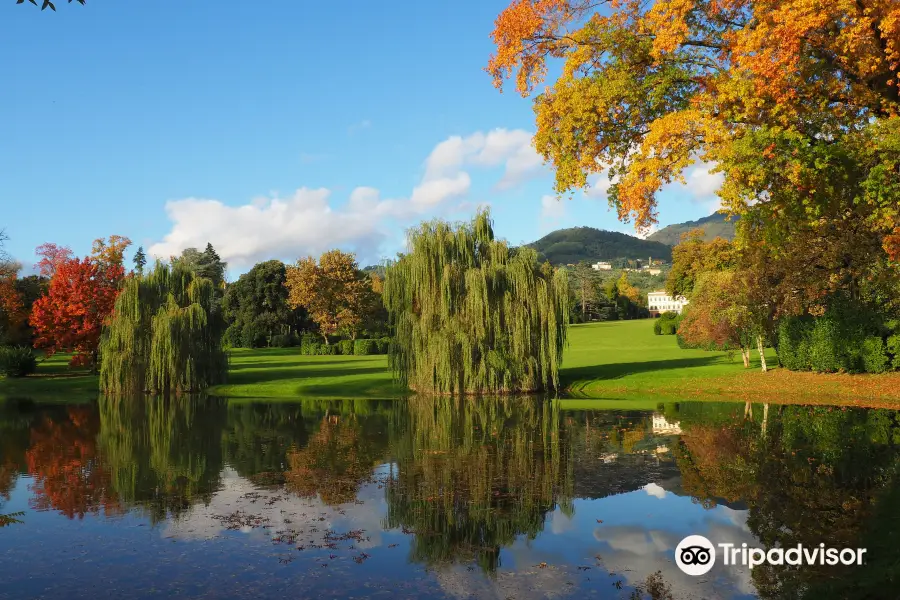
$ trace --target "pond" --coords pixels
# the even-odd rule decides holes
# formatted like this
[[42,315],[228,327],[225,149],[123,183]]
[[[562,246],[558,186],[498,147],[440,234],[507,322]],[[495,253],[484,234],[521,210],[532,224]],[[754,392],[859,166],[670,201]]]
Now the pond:
[[[176,401],[108,400],[86,405],[40,405],[25,401],[0,403],[0,516],[0,598],[134,598],[583,598],[893,598],[899,552],[890,543],[898,528],[900,419],[895,411],[731,403],[637,403],[507,400],[312,401],[268,403],[208,398]],[[721,555],[706,574],[692,577],[676,565],[676,546],[688,535],[702,535],[714,545],[730,543],[736,548],[867,548],[863,565],[725,564]]]

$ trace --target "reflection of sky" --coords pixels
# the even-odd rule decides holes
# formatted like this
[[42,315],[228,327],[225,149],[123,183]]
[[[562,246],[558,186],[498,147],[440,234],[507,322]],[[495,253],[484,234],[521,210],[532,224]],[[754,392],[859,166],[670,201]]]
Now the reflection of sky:
[[[746,513],[721,506],[709,510],[652,482],[633,492],[591,500],[574,500],[575,514],[568,516],[558,509],[547,515],[544,532],[531,541],[523,536],[501,551],[501,568],[493,578],[466,564],[430,569],[408,562],[411,536],[381,528],[388,507],[377,482],[361,486],[357,502],[330,508],[317,498],[307,499],[260,488],[226,468],[221,486],[208,505],[195,505],[178,519],[152,527],[146,519],[135,513],[111,519],[90,515],[83,520],[70,520],[52,511],[38,512],[29,509],[28,478],[20,479],[3,511],[26,510],[25,523],[0,530],[0,568],[3,572],[0,600],[41,596],[49,598],[96,598],[101,585],[105,595],[136,598],[200,597],[239,598],[346,596],[367,597],[491,598],[628,597],[627,589],[660,570],[677,598],[742,598],[754,596],[748,571],[718,564],[707,576],[695,578],[682,574],[674,564],[674,548],[685,535],[701,533],[715,542],[755,543],[746,526]],[[297,550],[291,545],[271,543],[279,531],[298,531],[297,544],[321,544],[328,527],[339,533],[361,528],[369,538],[350,551],[345,541],[338,550]],[[229,531],[218,517],[239,511],[268,517],[271,527]],[[371,556],[360,565],[352,561],[361,551]],[[254,491],[263,495],[254,503],[245,495]],[[386,475],[390,466],[377,467],[376,475]],[[620,579],[626,590],[613,586]]]

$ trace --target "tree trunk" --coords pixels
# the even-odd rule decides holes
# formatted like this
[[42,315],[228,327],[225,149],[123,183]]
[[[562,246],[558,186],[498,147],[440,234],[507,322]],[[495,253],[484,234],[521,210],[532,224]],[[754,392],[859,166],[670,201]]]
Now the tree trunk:
[[324,340],[325,345],[328,346],[329,344],[329,339],[327,334],[323,333],[321,334]]
[[586,322],[586,296],[585,283],[582,277],[581,293],[582,305],[582,316],[583,322]]
[[751,420],[753,415],[752,412],[752,406],[751,402],[747,401],[746,403],[745,401],[745,416],[744,414],[745,419],[750,418]]
[[757,335],[757,348],[760,356],[761,364],[761,368],[762,372],[767,372],[767,367],[765,355],[765,351],[763,339],[762,335]]
[[750,364],[749,365],[750,351],[748,347],[741,346],[741,354],[744,366],[744,368],[749,368]]
[[769,408],[769,404],[764,402],[763,409],[763,415],[761,432],[763,437],[767,436],[766,435],[767,427],[767,423]]

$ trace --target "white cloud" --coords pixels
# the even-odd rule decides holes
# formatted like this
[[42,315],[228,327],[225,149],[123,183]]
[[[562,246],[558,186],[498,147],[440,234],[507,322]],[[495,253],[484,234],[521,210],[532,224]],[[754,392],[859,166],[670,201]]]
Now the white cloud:
[[563,218],[566,214],[566,206],[563,200],[551,195],[544,195],[541,199],[541,218],[542,222],[547,221],[557,221]]
[[[541,168],[541,161],[531,145],[531,134],[523,130],[496,129],[486,133],[478,132],[465,137],[453,136],[436,145],[425,160],[424,176],[406,197],[382,199],[379,189],[364,186],[353,189],[345,206],[332,205],[332,190],[301,188],[287,197],[275,192],[239,206],[229,206],[216,199],[191,198],[172,200],[166,203],[166,212],[173,226],[170,232],[149,248],[149,253],[163,259],[180,254],[186,247],[203,247],[210,241],[231,269],[242,270],[257,262],[275,257],[291,260],[308,255],[316,255],[335,247],[356,252],[362,259],[378,259],[381,245],[393,236],[392,230],[419,219],[445,215],[470,205],[466,198],[472,186],[472,179],[466,168],[505,168],[497,188],[509,188],[537,175]],[[542,199],[542,218],[559,219],[565,214],[565,207],[554,199],[552,205]],[[369,121],[364,121],[355,128],[369,127]]]
[[315,189],[301,188],[288,198],[258,198],[245,205],[234,207],[228,206],[217,200],[192,198],[167,202],[166,211],[174,226],[162,241],[151,246],[149,252],[153,255],[164,259],[180,253],[186,247],[202,247],[208,242],[212,243],[221,257],[236,267],[252,265],[256,262],[277,256],[296,258],[308,254],[318,254],[336,246],[347,247],[358,252],[371,252],[378,246],[383,236],[365,212],[350,210],[335,211],[329,204],[330,191],[323,188]]
[[606,200],[608,191],[611,186],[618,181],[617,177],[610,179],[608,172],[605,170],[599,174],[592,176],[588,178],[589,187],[583,192],[590,198]]
[[724,174],[720,172],[716,173],[711,172],[715,168],[715,164],[708,164],[704,163],[690,170],[686,178],[688,188],[695,199],[705,199],[712,195],[716,194],[724,180]]
[[541,174],[543,161],[531,144],[533,134],[520,129],[510,130],[499,128],[487,133],[477,132],[466,137],[453,136],[437,145],[426,161],[425,179],[438,179],[457,172],[465,166],[491,167],[504,166],[504,174],[497,185],[497,189],[509,189]]
[[649,495],[661,499],[665,499],[666,495],[666,490],[657,484],[655,483],[649,483],[642,488]]

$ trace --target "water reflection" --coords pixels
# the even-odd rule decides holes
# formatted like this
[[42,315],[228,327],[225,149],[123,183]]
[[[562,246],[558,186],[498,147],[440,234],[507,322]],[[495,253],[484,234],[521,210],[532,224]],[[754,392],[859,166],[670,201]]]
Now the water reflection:
[[[677,597],[892,598],[898,553],[888,542],[897,529],[899,416],[895,411],[802,406],[671,403],[633,409],[568,409],[565,404],[527,399],[413,399],[405,402],[327,401],[289,403],[228,402],[212,398],[137,400],[105,398],[95,405],[37,406],[26,402],[0,404],[0,526],[0,560],[15,573],[0,598],[30,596],[71,597],[78,584],[89,591],[91,571],[64,553],[78,546],[98,569],[127,561],[142,574],[118,581],[121,593],[139,598],[204,589],[214,595],[265,597],[300,591],[307,594],[463,597],[539,597],[593,594],[609,598],[648,597],[651,582]],[[673,565],[674,546],[692,532],[737,545],[868,547],[866,567],[762,566],[752,569],[716,566],[705,579],[686,576]],[[193,572],[175,564],[171,545],[181,541],[180,560],[190,557]],[[160,583],[181,572],[176,588]]]

